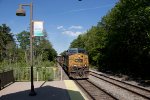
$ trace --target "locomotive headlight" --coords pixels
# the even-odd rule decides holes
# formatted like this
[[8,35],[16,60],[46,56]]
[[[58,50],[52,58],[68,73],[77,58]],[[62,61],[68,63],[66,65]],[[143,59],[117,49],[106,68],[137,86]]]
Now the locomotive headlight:
[[87,66],[86,63],[85,66]]
[[76,66],[78,65],[73,65]]

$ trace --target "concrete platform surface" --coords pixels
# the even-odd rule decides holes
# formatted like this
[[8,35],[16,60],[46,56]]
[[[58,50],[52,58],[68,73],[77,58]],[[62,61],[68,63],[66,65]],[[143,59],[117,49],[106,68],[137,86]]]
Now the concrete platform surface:
[[34,82],[35,92],[38,94],[35,96],[29,96],[30,90],[30,82],[16,82],[0,91],[0,100],[87,100],[87,99],[77,86],[75,85],[73,81],[69,80],[64,80],[66,81],[50,81],[46,82],[42,81],[38,82]]

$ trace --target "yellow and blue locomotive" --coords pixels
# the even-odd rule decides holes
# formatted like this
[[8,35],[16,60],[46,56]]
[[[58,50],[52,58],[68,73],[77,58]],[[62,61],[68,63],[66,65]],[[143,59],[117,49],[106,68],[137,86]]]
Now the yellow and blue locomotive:
[[58,59],[62,59],[60,61],[61,64],[64,68],[67,73],[68,73],[69,77],[76,79],[88,78],[89,70],[89,65],[88,56],[85,50],[81,48],[71,48],[67,50],[63,56]]

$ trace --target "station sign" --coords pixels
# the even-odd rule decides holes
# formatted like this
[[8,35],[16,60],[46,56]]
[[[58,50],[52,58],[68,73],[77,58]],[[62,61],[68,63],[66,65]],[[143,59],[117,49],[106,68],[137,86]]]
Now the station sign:
[[44,36],[43,27],[43,21],[33,21],[33,35],[36,36]]

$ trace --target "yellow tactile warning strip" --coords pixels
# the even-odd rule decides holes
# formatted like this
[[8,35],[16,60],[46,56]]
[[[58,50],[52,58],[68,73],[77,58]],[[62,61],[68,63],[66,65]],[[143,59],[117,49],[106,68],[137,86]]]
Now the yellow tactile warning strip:
[[68,91],[69,95],[71,100],[88,100],[85,96],[81,91],[75,84],[72,80],[64,80],[64,82]]

